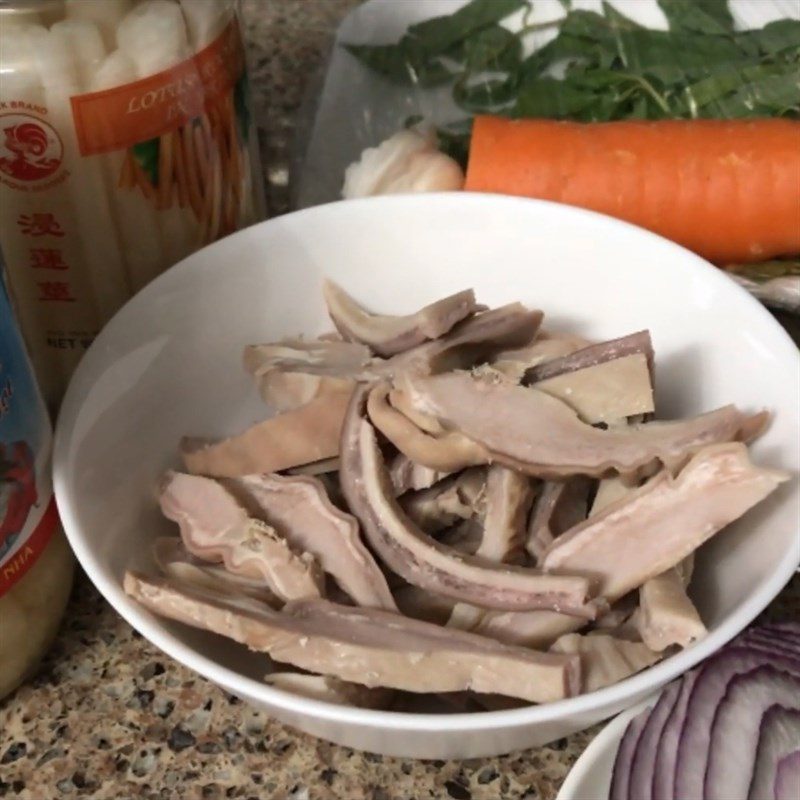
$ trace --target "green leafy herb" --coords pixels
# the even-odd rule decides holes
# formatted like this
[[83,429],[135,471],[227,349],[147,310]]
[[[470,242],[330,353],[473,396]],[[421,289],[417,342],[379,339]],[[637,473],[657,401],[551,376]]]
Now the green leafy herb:
[[501,79],[484,80],[471,84],[467,81],[457,83],[454,88],[453,95],[460,107],[475,113],[495,112],[513,102],[517,93],[516,82],[511,78]]
[[735,39],[743,49],[767,56],[774,56],[791,49],[796,53],[800,47],[800,20],[788,19],[781,19],[769,23],[762,28],[746,31],[736,34]]
[[516,70],[521,62],[522,54],[522,41],[507,29],[497,24],[493,24],[485,28],[464,42],[462,53],[465,67],[473,72],[484,70],[501,71],[506,72]]
[[727,116],[752,116],[783,115],[800,110],[800,70],[792,74],[777,74],[767,75],[742,85],[730,96],[720,101],[719,106]]
[[728,0],[657,0],[667,19],[671,29],[675,31],[687,31],[715,35],[732,34],[734,27],[734,21],[728,6]]
[[431,55],[438,55],[484,28],[505,18],[529,4],[524,0],[472,0],[453,14],[429,19],[409,27],[406,36],[413,46]]
[[603,0],[602,6],[603,10],[603,15],[613,29],[626,30],[633,30],[643,27],[620,12],[606,0]]
[[[620,12],[611,0],[603,0],[601,13],[573,8],[570,0],[560,0],[566,14],[559,20],[537,20],[526,0],[473,0],[451,15],[434,18],[411,26],[398,43],[385,45],[346,45],[349,51],[372,69],[394,82],[417,86],[451,85],[455,103],[467,114],[491,112],[519,117],[541,116],[584,121],[598,120],[772,116],[800,117],[800,20],[774,20],[760,29],[736,31],[727,0],[657,0],[669,23],[669,30],[649,30]],[[525,36],[543,28],[557,28],[557,35],[538,50],[523,58]],[[501,24],[508,16],[527,7],[520,30],[512,31]],[[468,135],[462,131],[443,135],[443,141],[457,151]]]
[[679,84],[689,78],[706,74],[711,70],[728,67],[742,60],[741,51],[734,42],[726,38],[705,36],[701,34],[685,33],[676,34],[664,31],[642,29],[634,31],[623,31],[619,33],[617,45],[620,65],[627,70],[637,71],[668,84]]
[[[409,27],[405,35],[395,44],[367,45],[345,44],[345,49],[375,71],[395,83],[429,88],[451,81],[464,69],[515,69],[521,57],[521,40],[496,23],[513,13],[528,6],[526,0],[473,0],[451,15],[432,18]],[[454,69],[454,62],[461,68]]]
[[534,81],[528,82],[520,91],[514,110],[514,117],[549,117],[560,118],[575,117],[595,103],[594,90],[581,87],[580,83],[567,80],[562,81],[546,76]]
[[720,70],[713,75],[688,84],[683,89],[684,97],[677,100],[676,108],[682,115],[697,116],[700,109],[710,110],[713,116],[713,107],[716,102],[730,94],[744,85],[781,71],[780,67],[768,64],[757,64],[740,68],[731,68]]

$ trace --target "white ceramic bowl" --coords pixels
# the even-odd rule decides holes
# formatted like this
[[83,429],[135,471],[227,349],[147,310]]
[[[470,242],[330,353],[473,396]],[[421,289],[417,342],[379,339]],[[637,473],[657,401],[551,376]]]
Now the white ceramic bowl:
[[291,695],[261,683],[266,659],[228,641],[151,615],[123,594],[120,581],[126,567],[148,569],[150,540],[174,530],[158,511],[152,488],[162,471],[176,464],[176,445],[181,434],[226,435],[237,431],[266,413],[240,363],[243,344],[329,330],[319,285],[327,274],[373,308],[400,314],[460,288],[474,286],[481,302],[494,305],[518,299],[545,310],[549,327],[569,328],[599,340],[650,327],[656,347],[659,410],[664,416],[691,414],[733,401],[750,410],[766,406],[777,412],[773,426],[753,449],[758,460],[798,472],[800,360],[792,341],[761,306],[725,276],[676,245],[611,218],[545,202],[485,195],[452,194],[382,198],[321,206],[271,220],[230,237],[191,256],[135,296],[104,329],[79,366],[63,404],[55,445],[55,487],[66,532],[86,572],[121,615],[162,650],[221,686],[298,729],[350,746],[397,756],[437,758],[489,755],[540,744],[590,725],[638,701],[721,646],[754,618],[786,583],[799,561],[797,481],[785,485],[736,527],[714,538],[699,559],[692,591],[711,633],[704,641],[635,677],[587,696],[520,710],[464,715],[402,714],[341,707]]

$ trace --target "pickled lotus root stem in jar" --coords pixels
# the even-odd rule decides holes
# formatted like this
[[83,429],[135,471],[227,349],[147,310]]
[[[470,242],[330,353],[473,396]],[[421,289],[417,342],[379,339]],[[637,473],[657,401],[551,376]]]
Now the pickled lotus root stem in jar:
[[30,363],[27,358],[0,272],[0,699],[12,691],[33,672],[55,636],[69,596],[73,574],[73,558],[60,527],[52,487],[50,468],[52,440],[48,413],[37,389]]
[[265,217],[263,185],[236,0],[0,0],[0,241],[22,327],[46,402],[55,408],[78,361],[105,322],[134,293],[190,252]]

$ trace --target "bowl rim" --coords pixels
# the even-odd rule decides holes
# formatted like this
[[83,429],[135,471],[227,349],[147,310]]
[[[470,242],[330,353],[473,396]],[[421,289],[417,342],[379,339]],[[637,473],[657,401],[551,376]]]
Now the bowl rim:
[[626,236],[639,239],[685,261],[723,292],[737,294],[752,313],[766,321],[789,349],[789,353],[800,370],[800,353],[789,335],[761,303],[714,266],[686,248],[638,226],[593,211],[543,200],[486,193],[448,193],[392,195],[337,201],[302,209],[252,225],[187,256],[159,276],[124,304],[96,338],[80,362],[70,382],[61,407],[54,436],[53,467],[54,490],[65,534],[86,574],[117,613],[139,633],[176,661],[238,696],[271,704],[295,715],[346,724],[403,731],[449,732],[519,727],[576,716],[596,710],[629,705],[639,697],[649,693],[695,666],[740,633],[779,593],[800,565],[800,545],[784,554],[777,569],[731,615],[699,642],[628,678],[598,690],[549,703],[496,711],[460,712],[443,714],[379,710],[344,706],[291,693],[246,676],[207,657],[167,630],[161,620],[125,594],[120,583],[108,576],[84,538],[68,492],[69,435],[84,397],[92,391],[89,386],[81,397],[83,375],[91,368],[91,353],[101,351],[112,332],[114,320],[143,295],[158,295],[163,284],[194,268],[192,262],[199,252],[207,255],[230,246],[231,241],[258,237],[263,228],[279,224],[288,217],[294,220],[321,214],[339,213],[368,204],[391,215],[394,205],[477,204],[528,206],[533,214],[573,216],[580,223],[618,229]]

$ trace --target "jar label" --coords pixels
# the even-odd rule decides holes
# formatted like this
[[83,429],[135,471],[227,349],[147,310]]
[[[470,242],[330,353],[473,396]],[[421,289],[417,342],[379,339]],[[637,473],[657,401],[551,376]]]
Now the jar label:
[[244,51],[237,21],[233,19],[218,38],[194,56],[168,69],[143,79],[106,90],[71,97],[72,108],[80,154],[86,156],[126,148],[180,127],[204,113],[204,109],[229,93],[244,73]]
[[29,571],[46,547],[56,528],[58,521],[50,474],[51,436],[48,416],[34,381],[32,370],[16,327],[8,296],[0,279],[0,598]]

